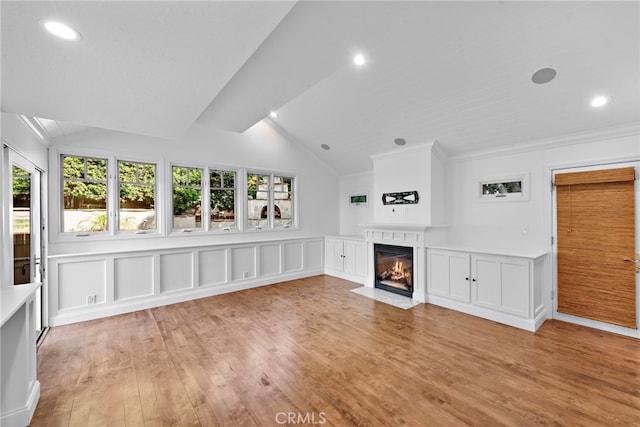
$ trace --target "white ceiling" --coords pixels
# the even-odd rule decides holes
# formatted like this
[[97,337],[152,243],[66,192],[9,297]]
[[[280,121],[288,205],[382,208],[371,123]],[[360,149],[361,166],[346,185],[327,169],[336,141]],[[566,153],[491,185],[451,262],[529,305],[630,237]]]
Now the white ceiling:
[[[640,124],[640,2],[481,2],[377,1],[293,2],[2,2],[2,111],[166,138],[178,138],[196,121],[221,129],[240,133],[265,117],[271,109],[280,114],[271,124],[332,166],[340,175],[371,170],[370,155],[395,149],[394,138],[403,137],[409,146],[437,139],[449,155],[522,144],[558,136]],[[54,40],[40,30],[38,20],[54,16],[74,26],[84,35],[81,42],[70,43]],[[557,78],[544,86],[531,83],[531,75],[543,66],[557,69]],[[600,93],[611,96],[611,103],[599,111],[588,106],[590,97]],[[358,68],[350,61],[357,51],[367,56],[366,66]],[[328,144],[332,150],[324,152],[319,145]]]

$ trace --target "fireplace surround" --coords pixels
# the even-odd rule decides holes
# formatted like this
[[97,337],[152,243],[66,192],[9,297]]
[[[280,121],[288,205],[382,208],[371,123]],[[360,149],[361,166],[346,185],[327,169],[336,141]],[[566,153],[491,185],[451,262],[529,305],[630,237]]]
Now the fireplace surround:
[[415,301],[426,303],[426,246],[443,242],[445,237],[446,226],[419,225],[405,224],[388,224],[377,223],[362,225],[365,230],[365,241],[367,246],[368,268],[367,280],[364,286],[376,287],[376,271],[375,246],[384,245],[400,248],[412,255],[411,290],[406,290],[404,294],[395,292],[399,294],[409,296]]

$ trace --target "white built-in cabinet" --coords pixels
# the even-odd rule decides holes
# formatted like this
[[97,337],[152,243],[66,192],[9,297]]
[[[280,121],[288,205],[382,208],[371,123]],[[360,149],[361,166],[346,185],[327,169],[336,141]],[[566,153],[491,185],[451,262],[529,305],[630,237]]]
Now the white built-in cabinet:
[[334,276],[364,284],[367,273],[367,253],[365,239],[354,237],[325,237],[325,273]]
[[543,298],[543,281],[546,255],[538,254],[531,256],[507,256],[482,253],[428,248],[427,253],[427,288],[428,302],[524,329],[535,331],[545,319],[546,313]]

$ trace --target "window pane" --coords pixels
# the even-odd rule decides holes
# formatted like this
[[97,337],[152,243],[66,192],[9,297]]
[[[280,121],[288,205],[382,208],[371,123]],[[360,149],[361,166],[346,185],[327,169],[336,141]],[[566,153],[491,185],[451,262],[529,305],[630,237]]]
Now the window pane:
[[224,173],[224,188],[235,188],[235,173],[231,172],[228,172]]
[[121,183],[124,182],[134,183],[137,181],[136,174],[137,166],[136,168],[136,163],[126,162],[119,162],[119,180]]
[[235,228],[236,226],[235,218],[236,192],[234,187],[235,177],[235,172],[212,170],[210,173],[210,229]]
[[188,177],[189,185],[193,187],[200,186],[201,184],[202,170],[189,168],[188,173]]
[[210,171],[210,187],[213,188],[222,188],[222,184],[221,173],[220,171],[219,171],[214,170]]
[[173,229],[196,229],[202,227],[201,209],[202,191],[201,183],[202,169],[194,168],[177,167],[173,166]]
[[87,178],[93,180],[106,181],[107,173],[107,161],[104,159],[97,159],[87,158],[86,162],[87,164]]
[[63,156],[63,232],[99,232],[107,230],[107,160],[94,158],[69,156]]
[[248,210],[247,214],[248,225],[251,229],[256,227],[263,228],[269,226],[268,210],[269,198],[269,175],[247,174],[247,186]]
[[176,185],[186,185],[187,183],[187,168],[177,167],[173,167],[173,184]]
[[289,177],[274,177],[274,182],[278,183],[274,187],[274,228],[289,226],[293,225],[293,178]]
[[[155,191],[155,164],[151,164],[131,162],[119,162],[119,220],[118,229],[124,231],[147,230],[156,230]],[[144,174],[145,180],[141,179]]]
[[503,182],[487,183],[482,185],[482,194],[485,195],[503,194],[522,193],[522,181],[506,181],[508,182]]
[[138,169],[139,181],[145,183],[155,184],[155,176],[156,164],[142,164],[142,163],[138,165]]
[[71,156],[64,156],[63,161],[63,178],[80,178],[84,177],[84,158]]
[[31,274],[30,266],[31,250],[31,178],[30,173],[16,166],[13,166],[13,180],[12,184],[13,202],[13,249],[14,271],[14,280],[13,284],[22,284],[30,282]]

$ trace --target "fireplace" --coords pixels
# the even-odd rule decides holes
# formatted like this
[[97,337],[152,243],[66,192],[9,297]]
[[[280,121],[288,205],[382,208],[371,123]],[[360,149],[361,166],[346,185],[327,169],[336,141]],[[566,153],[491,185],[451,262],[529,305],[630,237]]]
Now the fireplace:
[[384,244],[374,244],[375,287],[381,289],[405,296],[412,297],[413,291],[413,247],[388,245]]

